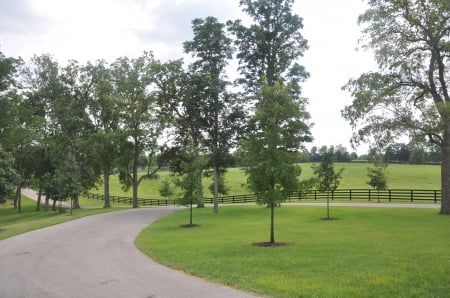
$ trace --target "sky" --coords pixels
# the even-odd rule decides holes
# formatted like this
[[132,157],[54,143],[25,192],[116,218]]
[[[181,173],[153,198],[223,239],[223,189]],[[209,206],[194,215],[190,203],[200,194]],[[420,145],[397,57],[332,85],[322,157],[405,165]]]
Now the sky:
[[[0,51],[9,57],[21,57],[27,60],[34,55],[51,54],[63,65],[71,58],[82,63],[103,59],[111,62],[120,56],[138,57],[145,51],[152,51],[157,59],[164,61],[186,57],[183,53],[182,42],[192,39],[191,21],[196,18],[215,17],[221,22],[246,18],[239,6],[239,0],[0,0]],[[363,0],[296,0],[292,11],[302,17],[304,26],[301,33],[308,40],[309,48],[299,60],[310,74],[310,78],[302,85],[304,97],[308,98],[310,103],[308,107],[314,125],[312,129],[314,141],[306,147],[343,144],[350,152],[354,151],[349,143],[352,133],[351,127],[341,116],[341,110],[352,102],[350,94],[340,88],[351,78],[356,78],[363,73],[377,68],[372,54],[356,47],[361,36],[361,29],[357,24],[357,17],[367,9]],[[368,145],[362,145],[354,150],[359,154],[367,153]]]

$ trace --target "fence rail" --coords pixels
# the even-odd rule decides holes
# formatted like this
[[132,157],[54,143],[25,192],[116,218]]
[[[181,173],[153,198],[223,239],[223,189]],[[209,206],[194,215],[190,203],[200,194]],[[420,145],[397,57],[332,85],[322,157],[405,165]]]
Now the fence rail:
[[[303,192],[296,192],[291,194],[286,201],[293,202],[326,200],[327,196],[331,200],[362,200],[383,202],[402,201],[414,202],[417,201],[440,202],[441,198],[441,190],[424,190],[396,189],[385,190],[380,192],[370,189],[342,189],[327,193],[321,192],[314,190]],[[255,194],[248,194],[246,195],[223,196],[218,198],[219,204],[231,204],[254,203],[258,200]],[[156,199],[138,198],[138,202],[140,206],[159,206],[178,205],[177,199]],[[110,204],[123,204],[132,205],[132,198],[128,197],[110,196]],[[85,197],[91,200],[104,201],[104,195],[88,193]],[[204,204],[213,204],[213,198],[203,198]]]

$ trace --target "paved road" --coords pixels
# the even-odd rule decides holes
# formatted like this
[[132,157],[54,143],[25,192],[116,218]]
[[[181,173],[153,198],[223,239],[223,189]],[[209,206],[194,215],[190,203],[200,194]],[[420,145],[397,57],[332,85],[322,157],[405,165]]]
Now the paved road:
[[24,297],[41,298],[83,297],[127,298],[194,297],[199,298],[224,297],[255,297],[249,294],[237,291],[228,287],[211,283],[175,270],[169,269],[156,263],[140,252],[134,245],[134,240],[141,229],[158,218],[177,210],[177,207],[164,207],[160,208],[143,208],[103,214],[87,217],[27,233],[0,241],[0,298],[17,298]]

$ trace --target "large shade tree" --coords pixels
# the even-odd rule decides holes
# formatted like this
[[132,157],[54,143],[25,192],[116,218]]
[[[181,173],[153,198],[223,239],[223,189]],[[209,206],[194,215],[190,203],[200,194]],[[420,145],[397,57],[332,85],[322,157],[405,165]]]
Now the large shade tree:
[[442,189],[441,214],[450,214],[450,57],[450,2],[446,0],[410,0],[406,1],[392,0],[369,0],[368,10],[359,17],[359,24],[364,26],[364,46],[373,50],[379,67],[378,71],[365,73],[358,78],[350,80],[344,88],[352,92],[353,102],[342,111],[344,118],[348,120],[355,130],[354,141],[358,142],[372,139],[380,146],[385,146],[401,136],[408,135],[418,141],[427,141],[440,147],[442,152]]
[[255,103],[254,116],[249,119],[246,139],[243,142],[243,157],[248,167],[247,171],[249,186],[257,195],[259,202],[268,204],[271,209],[271,230],[270,243],[274,243],[274,207],[286,198],[289,192],[298,189],[298,178],[301,169],[294,164],[297,159],[296,153],[303,143],[311,140],[311,135],[309,129],[309,115],[306,110],[307,99],[301,97],[300,83],[306,79],[308,75],[303,66],[298,64],[298,60],[307,48],[307,41],[301,36],[302,18],[292,12],[293,0],[240,0],[240,5],[253,22],[248,27],[241,21],[228,22],[229,30],[234,34],[241,78],[236,82],[240,83],[251,103]]
[[234,96],[227,96],[226,91],[227,82],[224,77],[225,68],[232,57],[233,52],[231,39],[226,36],[224,28],[226,26],[213,17],[208,17],[205,19],[196,19],[192,21],[192,26],[194,34],[194,39],[183,44],[185,52],[189,53],[197,59],[190,66],[192,71],[196,74],[198,86],[197,90],[202,92],[202,98],[197,98],[200,100],[202,109],[196,120],[200,122],[201,129],[204,135],[202,144],[205,148],[209,156],[209,164],[213,172],[213,182],[214,212],[218,212],[219,175],[230,163],[231,158],[229,152],[234,143],[233,137],[240,126],[242,115],[242,110],[238,108],[237,102]]
[[303,81],[308,75],[303,66],[297,63],[297,59],[302,56],[307,47],[307,42],[303,37],[300,31],[303,27],[303,21],[301,17],[292,13],[292,6],[295,0],[240,0],[240,5],[245,13],[254,21],[251,25],[247,26],[240,20],[228,23],[230,30],[236,37],[235,42],[237,46],[237,57],[239,61],[239,70],[242,76],[238,81],[243,85],[246,90],[254,95],[260,91],[263,76],[268,85],[273,85],[278,81],[291,82],[290,88],[299,96],[300,90],[299,83]]
[[112,77],[114,84],[114,96],[116,96],[118,101],[118,107],[121,112],[120,116],[121,120],[120,124],[123,129],[127,141],[126,145],[122,147],[122,169],[120,177],[121,181],[126,189],[132,186],[133,206],[135,208],[139,207],[138,200],[138,187],[141,181],[149,176],[146,174],[138,177],[139,163],[139,159],[142,154],[148,151],[154,151],[158,144],[157,142],[163,127],[164,120],[157,105],[158,99],[154,91],[154,72],[156,61],[151,53],[146,52],[136,59],[132,59],[125,57],[118,58],[111,66]]
[[120,126],[120,115],[119,102],[114,95],[114,86],[110,67],[105,61],[100,60],[93,64],[89,63],[85,68],[88,75],[90,84],[89,93],[89,114],[94,126],[94,131],[91,137],[91,141],[94,146],[94,150],[97,162],[102,169],[103,177],[104,203],[105,208],[110,207],[109,190],[110,190],[109,183],[113,168],[118,165],[120,147],[124,140],[123,132]]

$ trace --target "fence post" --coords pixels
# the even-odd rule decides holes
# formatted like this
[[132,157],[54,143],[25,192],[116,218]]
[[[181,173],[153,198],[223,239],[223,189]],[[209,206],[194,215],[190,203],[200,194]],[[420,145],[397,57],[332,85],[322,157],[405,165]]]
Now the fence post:
[[350,188],[349,193],[349,199],[351,202],[352,198],[352,191]]
[[314,199],[317,200],[317,190],[314,190]]
[[410,191],[411,195],[411,202],[413,202],[413,190]]
[[371,191],[369,188],[368,193],[369,201],[371,201]]
[[434,203],[438,202],[437,201],[437,190],[434,190]]
[[389,202],[391,202],[391,190],[388,190],[389,198]]

